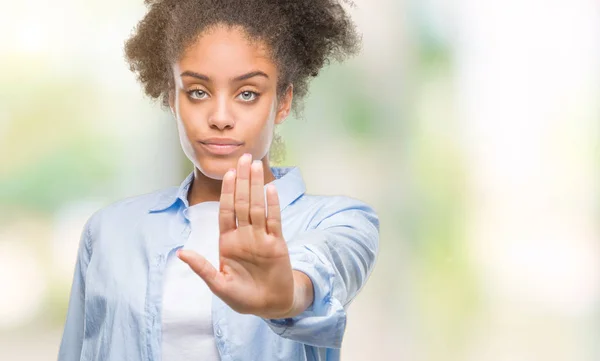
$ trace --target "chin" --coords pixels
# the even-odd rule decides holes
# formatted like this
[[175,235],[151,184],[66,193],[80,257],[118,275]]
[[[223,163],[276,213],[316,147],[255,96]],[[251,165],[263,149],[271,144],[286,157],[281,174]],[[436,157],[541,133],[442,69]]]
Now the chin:
[[206,158],[199,160],[193,162],[195,167],[203,174],[207,177],[213,179],[222,180],[225,174],[229,169],[237,167],[237,158]]

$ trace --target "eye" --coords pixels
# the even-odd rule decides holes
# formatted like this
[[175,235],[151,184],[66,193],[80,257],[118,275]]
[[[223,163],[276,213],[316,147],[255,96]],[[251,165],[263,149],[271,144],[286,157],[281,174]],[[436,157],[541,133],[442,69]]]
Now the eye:
[[199,89],[191,89],[193,90],[189,90],[187,93],[190,98],[199,100],[204,99],[207,95],[208,94],[204,91]]
[[251,91],[242,91],[238,96],[240,99],[246,102],[250,102],[254,101],[258,98],[259,94],[255,92]]

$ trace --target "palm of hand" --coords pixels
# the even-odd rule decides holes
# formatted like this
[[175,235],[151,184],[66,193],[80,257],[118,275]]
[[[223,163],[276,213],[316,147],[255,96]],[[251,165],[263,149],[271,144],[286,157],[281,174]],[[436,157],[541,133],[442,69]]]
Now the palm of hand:
[[251,156],[242,156],[238,163],[237,172],[229,171],[224,175],[220,202],[219,219],[219,270],[215,269],[205,258],[192,251],[179,251],[179,257],[191,267],[207,284],[213,293],[219,297],[233,309],[241,313],[250,313],[276,319],[277,315],[286,314],[294,305],[294,280],[286,242],[282,235],[279,201],[275,185],[267,185],[267,201],[265,206],[264,187],[264,176],[262,164],[258,162],[251,164]]

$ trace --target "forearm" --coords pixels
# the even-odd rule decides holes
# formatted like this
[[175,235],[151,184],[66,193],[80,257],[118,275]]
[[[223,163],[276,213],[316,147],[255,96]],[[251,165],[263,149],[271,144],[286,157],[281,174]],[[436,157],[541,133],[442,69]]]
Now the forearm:
[[301,295],[303,289],[300,285],[308,285],[302,281],[311,281],[304,291],[309,290],[308,294],[304,293],[305,298],[296,296],[297,300],[308,300],[303,306],[300,301],[296,303],[295,313],[289,312],[288,316],[263,317],[269,326],[274,332],[282,337],[309,345],[320,347],[339,348],[341,344],[346,318],[345,311],[340,301],[333,297],[333,285],[335,272],[330,263],[321,261],[327,258],[322,255],[317,256],[309,247],[290,247],[290,254],[293,261],[293,273],[295,285],[294,290]]
[[[301,313],[295,316],[281,319],[266,319],[267,323],[276,334],[292,340],[319,347],[340,348],[346,324],[346,307],[362,288],[373,268],[378,250],[379,225],[376,213],[365,204],[346,198],[336,198],[338,205],[327,212],[333,215],[318,222],[319,228],[310,229],[297,235],[288,241],[288,247],[293,270],[306,275],[312,283],[312,303]],[[336,211],[337,207],[344,211]],[[296,272],[294,278],[299,278]]]

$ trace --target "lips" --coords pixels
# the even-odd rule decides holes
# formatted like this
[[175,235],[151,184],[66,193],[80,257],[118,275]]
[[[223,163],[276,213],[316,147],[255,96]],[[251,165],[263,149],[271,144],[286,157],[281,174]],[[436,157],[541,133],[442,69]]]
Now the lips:
[[209,138],[201,141],[199,142],[201,143],[209,145],[217,145],[221,146],[230,145],[240,145],[244,142],[241,142],[231,138]]
[[205,150],[214,155],[227,155],[233,153],[241,147],[241,143],[233,141],[228,141],[218,140],[220,141],[202,142],[198,142]]

